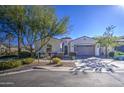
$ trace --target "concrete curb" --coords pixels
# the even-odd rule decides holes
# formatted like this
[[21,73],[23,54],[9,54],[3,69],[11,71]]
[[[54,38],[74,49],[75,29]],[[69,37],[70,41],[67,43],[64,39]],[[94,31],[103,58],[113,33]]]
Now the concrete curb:
[[70,69],[74,68],[72,67],[56,67],[44,66],[38,66],[35,68],[40,69],[45,69],[49,71],[72,71]]
[[29,69],[27,70],[23,70],[19,71],[11,72],[0,74],[0,76],[12,75],[22,73],[32,71],[35,69]]
[[[35,68],[40,69],[45,69],[49,71],[74,71],[70,69],[74,68],[72,67],[55,67],[43,66],[38,66]],[[119,72],[124,72],[124,69],[115,69],[115,73],[117,72],[121,73]],[[94,72],[96,71],[86,70],[86,72]],[[109,72],[105,70],[104,70],[100,73],[105,72]],[[81,72],[80,70],[79,72]]]

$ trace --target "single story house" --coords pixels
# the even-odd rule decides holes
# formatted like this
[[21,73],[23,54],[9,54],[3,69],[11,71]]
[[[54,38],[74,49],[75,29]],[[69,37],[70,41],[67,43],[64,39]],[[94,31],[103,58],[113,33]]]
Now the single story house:
[[[63,38],[59,39],[55,38],[51,38],[47,44],[40,50],[36,53],[64,53],[65,56],[68,56],[70,52],[71,53],[76,53],[76,56],[103,56],[104,58],[105,54],[105,47],[99,46],[101,45],[97,43],[96,39],[90,37],[84,36],[83,37],[75,38],[77,39],[72,39],[68,37]],[[116,47],[116,49],[109,47],[108,48],[108,53],[112,51],[118,50],[124,52],[124,38],[121,38],[116,41],[116,43],[117,41],[119,45],[120,46]],[[35,47],[35,50],[38,50],[40,47],[40,40],[37,40]]]
[[3,44],[0,43],[0,55],[6,51],[7,47]]
[[[49,53],[47,52],[54,53],[64,53],[64,55],[69,55],[69,53],[76,53],[77,56],[100,56],[102,51],[101,50],[100,44],[98,44],[94,38],[86,37],[88,36],[84,36],[79,38],[74,39],[68,38],[68,37],[60,39],[55,38],[51,38],[49,42],[40,50],[36,53]],[[38,50],[40,47],[40,40],[37,40],[35,47],[35,50]]]

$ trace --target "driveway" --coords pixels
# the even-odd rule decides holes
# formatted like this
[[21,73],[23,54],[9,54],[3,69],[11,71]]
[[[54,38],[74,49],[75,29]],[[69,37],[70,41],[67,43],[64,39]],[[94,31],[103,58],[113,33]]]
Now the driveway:
[[81,73],[81,72],[76,75],[74,75],[67,71],[48,71],[40,69],[37,69],[33,70],[26,72],[16,74],[0,76],[0,86],[3,87],[124,87],[124,72],[118,73],[107,73],[109,72],[103,73],[93,73],[95,72]]

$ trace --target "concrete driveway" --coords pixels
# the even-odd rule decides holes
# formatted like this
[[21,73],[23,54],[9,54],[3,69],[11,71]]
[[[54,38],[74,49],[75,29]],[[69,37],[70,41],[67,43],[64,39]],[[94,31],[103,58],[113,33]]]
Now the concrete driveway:
[[86,73],[81,73],[81,72],[76,75],[74,75],[67,71],[63,72],[65,71],[48,71],[40,69],[39,70],[37,69],[38,70],[33,70],[26,72],[15,74],[10,75],[6,75],[0,76],[0,86],[3,87],[123,87],[124,85],[124,73],[107,73],[109,72],[103,73],[96,73],[92,72]]

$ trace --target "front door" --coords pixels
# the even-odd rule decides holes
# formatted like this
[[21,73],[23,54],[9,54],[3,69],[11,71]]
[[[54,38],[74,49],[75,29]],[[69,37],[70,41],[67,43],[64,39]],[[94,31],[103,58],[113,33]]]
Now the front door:
[[68,53],[68,46],[64,46],[64,55],[67,55]]

